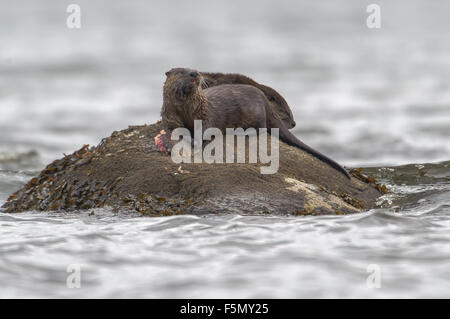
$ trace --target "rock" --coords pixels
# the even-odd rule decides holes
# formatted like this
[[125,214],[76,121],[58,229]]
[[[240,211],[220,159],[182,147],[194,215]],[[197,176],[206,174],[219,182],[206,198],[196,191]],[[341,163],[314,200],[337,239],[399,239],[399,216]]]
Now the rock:
[[83,146],[81,149],[50,164],[36,177],[32,179],[21,189],[11,195],[3,207],[4,211],[12,213],[30,210],[42,211],[88,209],[109,206],[121,211],[134,210],[146,215],[157,216],[180,214],[210,214],[225,213],[248,214],[296,215],[319,214],[344,214],[362,212],[375,206],[376,199],[387,190],[371,178],[366,177],[359,171],[354,171],[351,181],[332,168],[299,149],[280,142],[280,160],[278,173],[270,175],[261,175],[260,170],[261,163],[249,164],[177,164],[172,161],[170,156],[158,151],[154,139],[162,128],[159,122],[151,125],[136,126],[117,132],[106,138],[96,147]]

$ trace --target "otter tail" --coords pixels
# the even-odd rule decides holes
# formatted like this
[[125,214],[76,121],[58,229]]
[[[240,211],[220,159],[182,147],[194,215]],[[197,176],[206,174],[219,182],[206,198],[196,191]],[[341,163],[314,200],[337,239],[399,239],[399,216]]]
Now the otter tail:
[[279,127],[279,136],[281,140],[290,145],[295,146],[299,148],[313,156],[332,167],[343,174],[349,179],[351,179],[350,174],[339,164],[333,160],[321,153],[315,150],[301,141],[297,138],[286,128],[282,122],[275,117],[272,117],[271,122],[269,127],[274,128]]

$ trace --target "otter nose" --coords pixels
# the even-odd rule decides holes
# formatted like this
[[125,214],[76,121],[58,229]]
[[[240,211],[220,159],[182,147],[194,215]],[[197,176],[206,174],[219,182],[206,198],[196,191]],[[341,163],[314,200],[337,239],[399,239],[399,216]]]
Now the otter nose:
[[195,71],[193,71],[188,74],[193,78],[195,78],[199,77],[199,73]]

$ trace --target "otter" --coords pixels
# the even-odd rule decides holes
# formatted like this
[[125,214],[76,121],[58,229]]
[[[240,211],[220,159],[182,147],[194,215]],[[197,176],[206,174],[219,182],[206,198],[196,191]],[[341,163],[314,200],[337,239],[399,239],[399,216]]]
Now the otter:
[[200,72],[203,78],[202,85],[204,89],[210,88],[214,86],[225,84],[247,84],[258,88],[264,93],[268,100],[271,108],[275,111],[288,129],[292,129],[296,124],[291,109],[286,101],[277,91],[270,87],[259,83],[244,75],[232,73],[227,74],[223,73]]
[[[268,128],[279,128],[279,138],[286,143],[299,148],[339,171],[349,179],[351,178],[348,172],[336,162],[305,144],[294,136],[286,127],[277,114],[270,106],[266,96],[261,90],[254,86],[243,84],[224,84],[205,89],[202,84],[203,80],[202,76],[198,71],[185,68],[174,68],[165,73],[167,77],[163,89],[163,104],[161,112],[163,126],[165,129],[163,143],[168,143],[167,134],[179,127],[184,127],[193,132],[194,128],[194,120],[202,120],[203,128],[215,127],[225,132],[226,128]],[[171,145],[158,145],[161,150],[170,151]]]

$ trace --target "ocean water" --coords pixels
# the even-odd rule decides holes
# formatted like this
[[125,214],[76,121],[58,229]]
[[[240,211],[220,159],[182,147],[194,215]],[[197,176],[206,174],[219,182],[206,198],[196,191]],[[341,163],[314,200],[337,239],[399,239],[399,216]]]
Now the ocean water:
[[[208,1],[58,1],[1,0],[0,5],[0,203],[35,175],[49,162],[86,144],[94,145],[115,130],[159,120],[165,71],[176,66],[192,67],[202,71],[239,72],[271,86],[284,96],[292,108],[297,124],[293,131],[299,138],[348,167],[361,167],[390,187],[391,193],[379,200],[386,207],[351,216],[266,217],[256,216],[184,216],[149,218],[102,209],[68,212],[0,214],[0,297],[190,297],[287,297],[369,297],[450,297],[450,92],[450,4],[446,1],[380,1],[382,24],[380,29],[368,29],[366,7],[371,1],[276,1],[247,1],[215,3]],[[68,29],[66,8],[71,3],[78,3],[82,11],[81,29]],[[80,268],[80,288],[70,288],[73,271]]]

